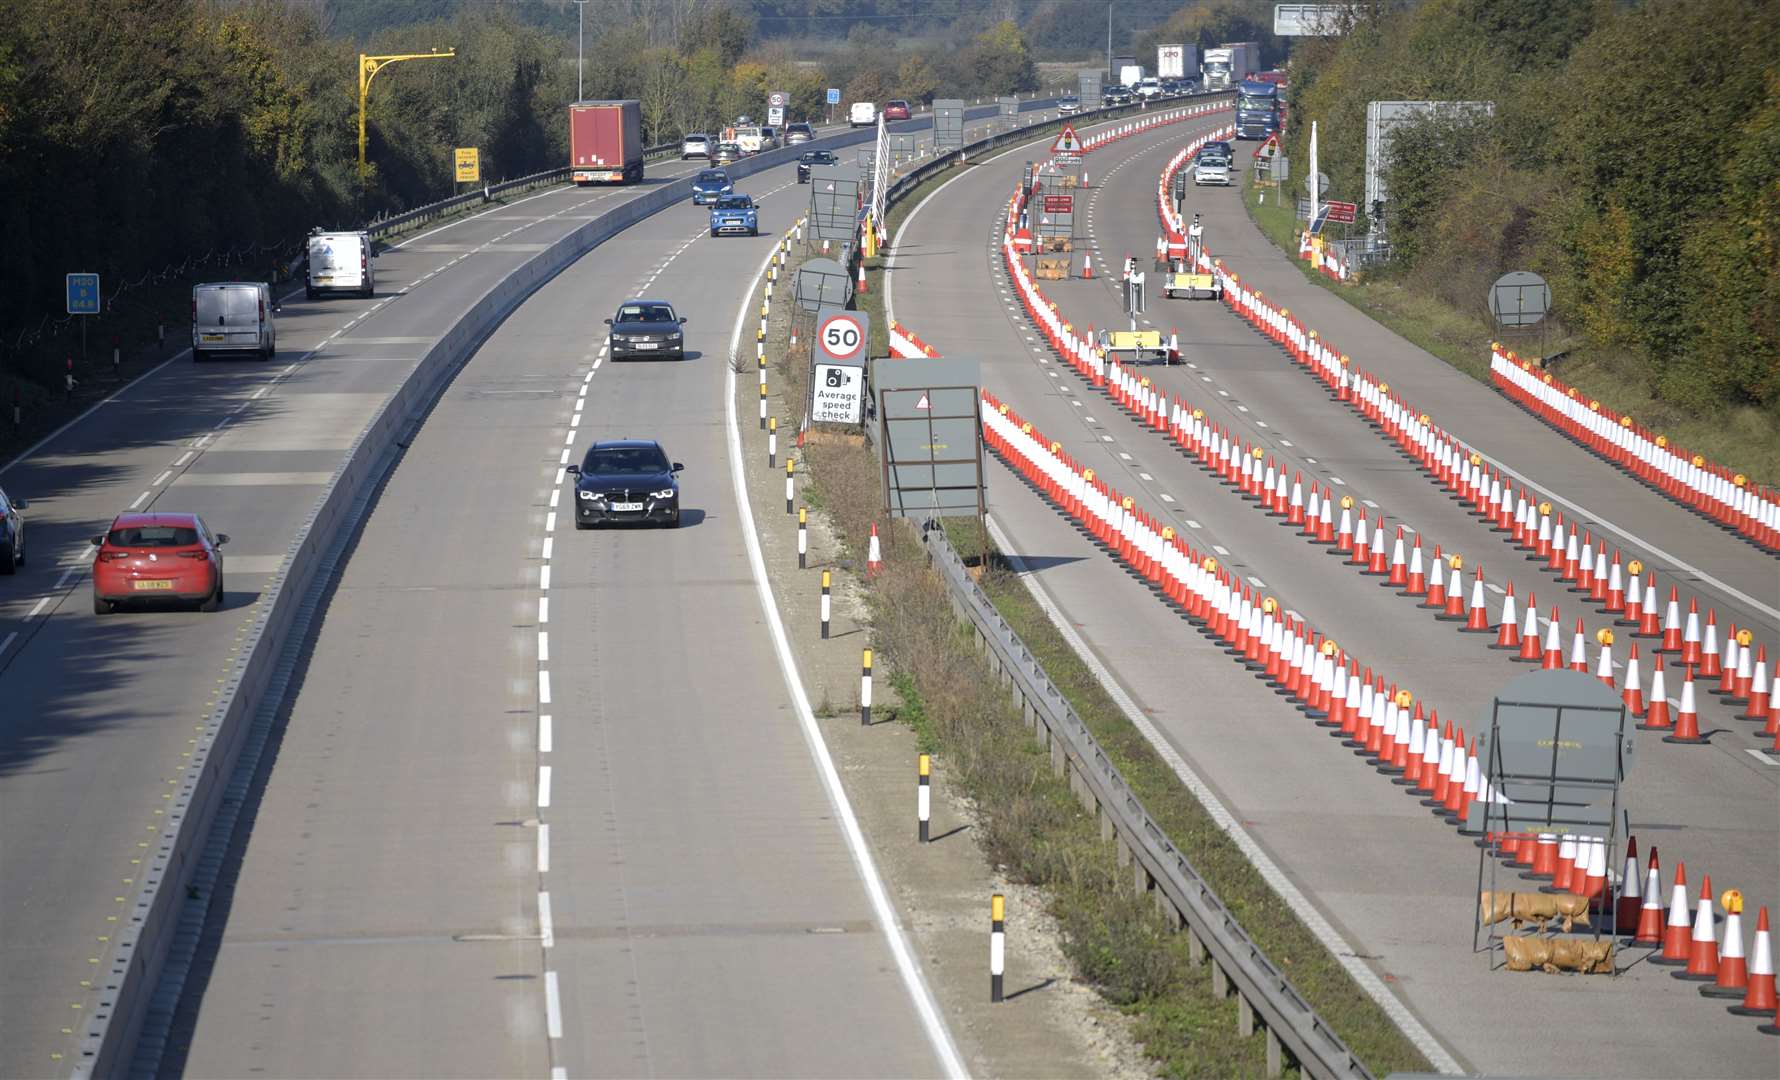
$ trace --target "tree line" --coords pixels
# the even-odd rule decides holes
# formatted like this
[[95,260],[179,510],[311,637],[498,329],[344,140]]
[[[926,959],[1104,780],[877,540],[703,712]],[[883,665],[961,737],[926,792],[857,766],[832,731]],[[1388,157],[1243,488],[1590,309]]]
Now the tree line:
[[1699,414],[1732,404],[1780,410],[1780,6],[1737,0],[1656,0],[1634,5],[1585,0],[1430,0],[1413,6],[1381,2],[1359,4],[1342,36],[1301,42],[1291,58],[1289,150],[1295,174],[1307,168],[1309,120],[1319,121],[1320,161],[1338,198],[1361,202],[1367,102],[1383,100],[1487,101],[1494,111],[1450,114],[1398,129],[1384,176],[1390,196],[1382,212],[1392,255],[1384,273],[1464,310],[1480,310],[1493,278],[1510,269],[1531,269],[1550,280],[1561,326],[1589,346],[1636,358],[1626,372],[1664,401]]
[[[452,4],[449,16],[380,29],[356,39],[336,32],[328,5],[292,0],[33,0],[8,5],[0,27],[0,226],[11,249],[0,268],[0,369],[41,386],[60,385],[68,327],[57,334],[65,272],[98,270],[108,299],[120,284],[132,284],[107,314],[178,323],[180,275],[259,279],[314,226],[347,226],[437,199],[454,191],[453,148],[479,147],[485,181],[515,177],[567,164],[566,105],[576,97],[576,41],[572,7],[565,30],[525,17],[568,5]],[[1036,66],[1018,26],[1005,21],[951,46],[913,50],[864,23],[821,62],[795,56],[783,42],[760,42],[752,11],[714,0],[590,5],[583,70],[584,97],[641,99],[647,144],[669,141],[690,130],[714,131],[740,113],[763,114],[768,91],[787,90],[793,116],[821,118],[827,87],[842,87],[848,101],[986,95],[1036,89]],[[395,63],[375,76],[368,107],[368,172],[357,170],[357,54],[416,53],[450,47],[456,58]],[[416,2],[423,15],[446,8]]]

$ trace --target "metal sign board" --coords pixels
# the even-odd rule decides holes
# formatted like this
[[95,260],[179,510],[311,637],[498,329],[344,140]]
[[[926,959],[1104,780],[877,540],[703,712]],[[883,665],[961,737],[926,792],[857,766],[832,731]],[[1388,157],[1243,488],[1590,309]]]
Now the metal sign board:
[[788,103],[788,94],[783,91],[773,91],[768,94],[767,101],[769,108],[778,108],[783,109]]
[[1536,831],[1562,825],[1607,832],[1625,803],[1619,789],[1631,769],[1636,742],[1619,694],[1589,675],[1565,670],[1533,671],[1510,682],[1493,700],[1490,713],[1481,718],[1478,754],[1481,774],[1488,779],[1496,798],[1473,802],[1466,829],[1481,828],[1487,814],[1491,830]]
[[479,148],[456,148],[454,152],[455,178],[458,183],[480,183]]
[[784,124],[785,109],[781,106],[768,106],[767,113],[767,122],[769,126],[779,127]]
[[1081,108],[1090,109],[1098,107],[1102,92],[1102,73],[1097,70],[1091,71],[1078,71],[1078,92],[1080,100]]
[[1073,195],[1066,195],[1045,194],[1044,199],[1044,212],[1048,214],[1073,214]]
[[897,158],[907,158],[915,156],[917,136],[911,133],[887,133],[886,137],[890,153]]
[[1329,221],[1340,223],[1355,223],[1358,205],[1350,202],[1333,201],[1325,201],[1324,205]]
[[811,399],[811,421],[821,423],[858,424],[862,418],[865,380],[863,365],[846,365],[820,362],[815,365]]
[[961,99],[936,99],[933,103],[933,143],[936,153],[944,153],[960,149],[964,144],[963,130],[965,102]]
[[807,260],[799,269],[795,281],[795,299],[799,308],[814,313],[825,307],[843,308],[852,296],[852,282],[844,264],[832,259],[819,258]]
[[1450,119],[1466,117],[1479,118],[1494,114],[1494,103],[1485,101],[1370,101],[1367,106],[1363,201],[1375,210],[1372,216],[1374,229],[1381,225],[1381,216],[1376,209],[1389,198],[1384,175],[1390,163],[1390,144],[1394,129],[1436,115]]
[[1145,288],[1146,275],[1141,272],[1132,272],[1124,283],[1124,310],[1134,316],[1143,315],[1146,309]]
[[1548,283],[1538,274],[1522,271],[1516,271],[1502,275],[1491,287],[1488,298],[1490,311],[1500,325],[1506,327],[1529,327],[1537,324],[1545,317],[1551,306],[1552,294]]
[[816,358],[818,363],[835,364],[863,364],[869,337],[870,318],[868,313],[825,306],[817,311]]
[[841,101],[841,90],[838,88],[826,88],[825,95],[825,102],[829,105],[838,105]]
[[1354,5],[1350,3],[1275,3],[1273,33],[1281,37],[1304,36],[1335,36],[1341,34],[1343,24],[1355,18]]
[[[1316,190],[1321,201],[1325,201],[1331,188],[1330,180],[1327,174],[1319,171],[1316,175]],[[1303,182],[1304,191],[1308,194],[1312,191],[1311,178],[1306,176]]]
[[97,315],[101,313],[101,300],[100,275],[95,272],[66,273],[66,313],[70,315]]
[[851,240],[856,233],[861,199],[861,169],[856,165],[837,164],[828,166],[817,166],[811,169],[811,200],[810,221],[812,237],[817,240]]
[[1272,157],[1269,170],[1270,177],[1274,182],[1282,184],[1288,181],[1290,176],[1289,159],[1285,154],[1277,154]]
[[1083,146],[1074,128],[1073,124],[1065,123],[1060,133],[1051,146],[1051,152],[1055,154],[1080,154],[1083,150]]
[[1007,118],[1016,118],[1020,110],[1020,102],[1018,96],[997,96],[997,103],[1000,116]]
[[984,512],[979,367],[977,360],[947,357],[876,360],[872,366],[873,387],[878,403],[882,472],[887,513],[899,517],[979,516]]

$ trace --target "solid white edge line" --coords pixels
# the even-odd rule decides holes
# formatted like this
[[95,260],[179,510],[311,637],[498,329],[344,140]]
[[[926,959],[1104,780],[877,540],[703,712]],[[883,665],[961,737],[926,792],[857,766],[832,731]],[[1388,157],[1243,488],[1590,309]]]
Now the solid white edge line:
[[[1358,950],[1345,940],[1272,860],[1129,697],[1072,626],[1038,580],[1024,569],[1023,560],[991,511],[987,521],[992,538],[1017,571],[1054,626],[1091,671],[1126,716],[1249,859],[1270,886],[1288,904],[1353,977],[1441,1073],[1460,1076],[1465,1072],[1444,1046],[1372,970],[1354,955]],[[938,187],[904,219],[886,254],[891,257],[900,245],[904,231],[924,207],[954,181],[971,173],[965,172]],[[894,274],[886,272],[884,290],[886,320],[893,320],[892,285]],[[729,425],[735,430],[732,393]]]
[[[946,1076],[962,1080],[970,1075],[911,949],[846,794],[807,697],[766,570],[744,477],[743,452],[735,402],[738,381],[734,364],[726,365],[725,418],[730,447],[730,469],[739,522],[756,588],[788,693],[794,701],[796,716],[855,863],[904,984]],[[735,356],[749,312],[753,286],[765,273],[778,246],[772,246],[750,283],[750,292],[738,310],[728,351]]]

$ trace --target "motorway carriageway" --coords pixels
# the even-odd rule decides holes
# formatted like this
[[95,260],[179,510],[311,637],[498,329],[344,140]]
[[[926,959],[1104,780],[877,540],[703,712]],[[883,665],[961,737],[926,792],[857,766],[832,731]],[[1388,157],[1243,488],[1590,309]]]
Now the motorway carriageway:
[[[642,187],[553,187],[398,241],[378,258],[378,297],[307,303],[290,293],[279,318],[281,354],[273,362],[225,361],[194,366],[183,353],[129,385],[0,471],[8,491],[30,502],[31,564],[0,591],[0,819],[7,823],[7,843],[0,848],[0,1076],[51,1075],[69,1067],[78,1033],[84,1030],[96,973],[108,969],[113,935],[136,889],[147,841],[160,832],[161,814],[255,618],[259,592],[283,564],[292,537],[371,415],[452,319],[499,278],[591,217],[703,165],[700,162],[652,166]],[[225,610],[212,616],[186,612],[123,613],[97,618],[88,603],[85,571],[89,535],[102,531],[116,512],[157,508],[198,512],[216,529],[232,535],[226,551]],[[476,504],[456,497],[424,509],[442,521],[481,520]],[[413,565],[425,565],[435,523],[408,530]],[[360,669],[386,646],[384,641],[359,642]],[[584,310],[597,324],[615,305],[605,302]]]
[[[1612,982],[1491,973],[1469,952],[1478,854],[1339,747],[1185,624],[998,465],[991,473],[991,517],[1033,569],[1033,581],[1086,643],[1183,768],[1197,773],[1344,940],[1335,945],[1381,994],[1399,999],[1464,1067],[1511,1074],[1587,1071],[1629,1076],[1685,1075],[1711,1060],[1715,1075],[1772,1075],[1772,1044],[1647,964]],[[958,178],[910,217],[891,257],[891,303],[922,314],[909,325],[940,352],[982,356],[984,384],[1074,455],[1268,593],[1284,596],[1312,621],[1442,709],[1442,716],[1475,730],[1493,693],[1522,670],[1414,609],[1281,530],[1077,379],[1027,323],[1000,268],[998,221],[1019,163],[990,162]],[[1341,412],[1272,346],[1213,303],[1167,302],[1152,290],[1149,316],[1165,333],[1173,323],[1196,369],[1145,370],[1213,415],[1321,468],[1487,564],[1510,556],[1357,419]],[[1751,896],[1778,896],[1773,836],[1774,768],[1728,748],[1669,747],[1642,740],[1627,796],[1643,849],[1678,845],[1697,883],[1700,868]],[[1085,216],[1099,226],[1102,274],[1130,250],[1146,269],[1156,230],[1153,191],[1164,161],[1215,121],[1178,125],[1095,153]],[[1207,214],[1207,241],[1243,268],[1262,254],[1233,247],[1247,224],[1234,192],[1196,192],[1187,209]],[[1042,282],[1074,324],[1121,325],[1117,297],[1105,284]],[[1328,334],[1356,356],[1368,347],[1356,330]],[[1471,383],[1480,401],[1493,392]]]

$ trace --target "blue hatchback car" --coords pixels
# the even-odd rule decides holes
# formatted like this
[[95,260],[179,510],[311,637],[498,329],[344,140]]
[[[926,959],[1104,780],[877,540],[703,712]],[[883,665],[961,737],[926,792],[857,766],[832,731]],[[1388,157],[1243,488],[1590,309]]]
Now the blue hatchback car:
[[742,235],[759,236],[757,209],[747,194],[730,194],[720,198],[710,212],[710,232],[713,237],[724,235]]
[[692,182],[693,203],[698,206],[717,202],[720,198],[733,193],[733,182],[725,169],[707,169],[700,172]]

